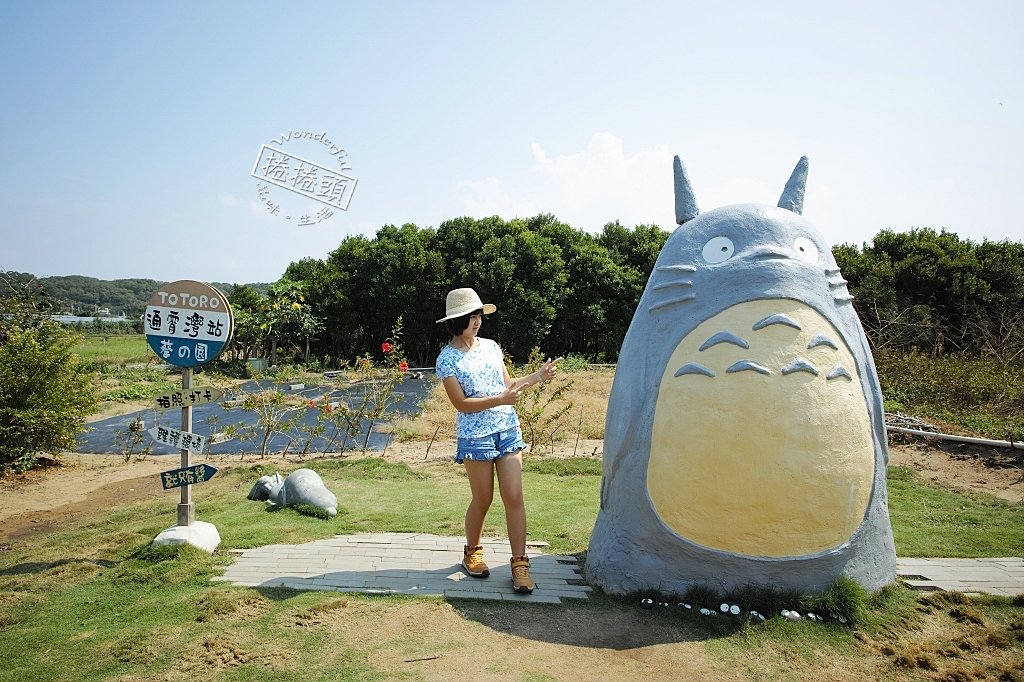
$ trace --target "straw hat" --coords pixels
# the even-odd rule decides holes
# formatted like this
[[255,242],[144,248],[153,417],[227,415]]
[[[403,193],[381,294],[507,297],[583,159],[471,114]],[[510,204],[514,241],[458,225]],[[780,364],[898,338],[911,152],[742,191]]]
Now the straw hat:
[[490,303],[486,304],[482,303],[477,293],[471,288],[461,288],[450,291],[446,298],[446,316],[435,322],[439,323],[465,315],[481,309],[486,314],[493,314],[496,310],[496,306]]

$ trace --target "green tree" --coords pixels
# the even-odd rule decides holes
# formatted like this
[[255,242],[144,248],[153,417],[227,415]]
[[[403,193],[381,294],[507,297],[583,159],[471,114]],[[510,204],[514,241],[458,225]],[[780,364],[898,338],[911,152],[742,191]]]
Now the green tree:
[[29,469],[41,453],[59,455],[59,451],[74,448],[76,436],[83,430],[85,416],[95,409],[98,397],[92,384],[93,377],[72,349],[81,338],[48,317],[53,306],[44,289],[35,282],[15,283],[0,273],[0,288],[5,289],[6,296],[0,299],[0,474]]
[[844,243],[833,248],[833,252],[854,297],[854,303],[874,347],[908,351],[914,349],[936,356],[951,352],[992,355],[1004,359],[1019,357],[1024,338],[1024,245],[1008,241],[974,243],[949,232],[919,228],[903,233],[881,230],[871,242],[858,247]]

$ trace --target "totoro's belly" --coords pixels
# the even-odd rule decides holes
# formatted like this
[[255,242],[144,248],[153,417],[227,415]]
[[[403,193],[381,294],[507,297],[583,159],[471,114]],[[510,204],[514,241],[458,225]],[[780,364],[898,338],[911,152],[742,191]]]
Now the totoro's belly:
[[855,360],[839,333],[822,315],[804,304],[787,298],[738,303],[701,324],[680,341],[664,370],[656,406],[647,479],[649,495],[661,520],[679,535],[704,547],[755,557],[790,557],[812,555],[846,543],[863,520],[871,494],[875,460],[870,420]]

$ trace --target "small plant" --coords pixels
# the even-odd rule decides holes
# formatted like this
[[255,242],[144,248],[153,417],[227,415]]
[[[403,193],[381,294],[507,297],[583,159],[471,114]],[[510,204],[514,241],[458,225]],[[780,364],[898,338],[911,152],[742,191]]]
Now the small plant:
[[333,409],[330,403],[327,394],[319,405],[312,399],[307,402],[307,410],[317,410],[316,421],[313,425],[301,424],[298,429],[304,436],[304,445],[299,455],[300,459],[308,454],[315,438],[322,436],[326,429],[327,413]]
[[242,441],[259,439],[259,449],[261,458],[266,456],[270,438],[275,433],[287,434],[294,427],[294,421],[290,416],[298,409],[285,403],[285,395],[282,391],[271,388],[264,388],[257,379],[257,391],[241,395],[241,403],[236,405],[224,404],[226,412],[236,408],[257,414],[258,421],[254,426],[240,422],[236,425],[226,425],[221,431],[228,437],[237,437]]
[[145,432],[143,420],[140,415],[130,423],[127,430],[115,429],[114,442],[126,464],[134,457],[139,460],[144,460],[152,451],[152,442],[136,452],[136,448],[145,440]]
[[[522,394],[514,407],[532,451],[536,452],[538,444],[545,435],[552,449],[556,434],[564,425],[565,418],[573,406],[573,402],[566,398],[566,392],[576,381],[571,378],[565,378],[552,382],[539,382]],[[531,352],[527,363],[523,369],[525,373],[536,372],[545,362],[539,348],[535,347]]]
[[568,373],[574,373],[586,371],[589,366],[587,358],[582,355],[570,353],[559,363],[559,368]]

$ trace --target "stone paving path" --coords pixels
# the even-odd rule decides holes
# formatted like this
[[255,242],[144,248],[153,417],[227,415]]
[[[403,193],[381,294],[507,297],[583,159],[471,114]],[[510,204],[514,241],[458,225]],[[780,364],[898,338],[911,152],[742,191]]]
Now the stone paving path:
[[1024,594],[1024,561],[1020,558],[985,558],[981,559],[959,558],[899,558],[897,562],[897,571],[907,585],[915,589],[953,591],[1010,596]]
[[483,539],[484,559],[490,568],[490,577],[483,579],[471,578],[461,568],[464,539],[413,533],[368,533],[333,538],[296,545],[271,545],[254,549],[235,551],[236,559],[223,575],[212,579],[250,587],[286,587],[301,590],[319,590],[384,594],[407,594],[530,602],[561,603],[561,598],[586,599],[590,587],[582,584],[575,557],[541,554],[537,548],[547,543],[527,543],[535,589],[530,595],[513,592],[509,559],[510,553],[507,540]]
[[[586,599],[590,586],[584,585],[574,556],[545,555],[538,550],[547,543],[527,543],[535,589],[531,596],[512,591],[507,539],[483,539],[485,561],[492,571],[488,579],[471,579],[461,568],[463,538],[412,533],[367,533],[333,538],[297,545],[273,545],[247,550],[234,550],[235,562],[213,580],[254,587],[287,587],[295,589],[384,594],[407,594],[532,602],[560,603],[563,598]],[[914,589],[954,591],[1012,596],[1024,594],[1024,560],[1017,558],[992,558],[986,559],[898,558],[897,573]]]

